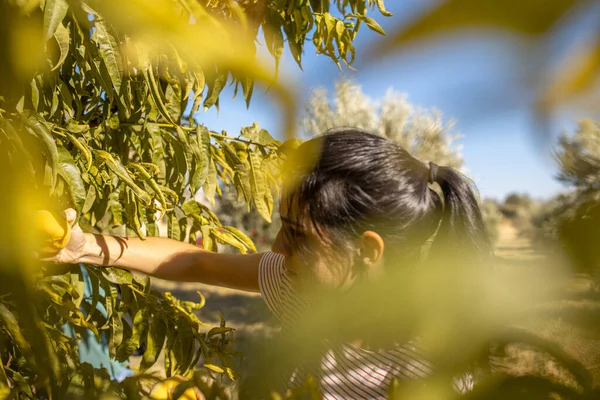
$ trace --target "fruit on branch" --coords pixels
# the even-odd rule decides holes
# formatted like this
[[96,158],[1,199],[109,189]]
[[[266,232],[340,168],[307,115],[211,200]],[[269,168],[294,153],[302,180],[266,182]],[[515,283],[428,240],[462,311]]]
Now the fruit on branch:
[[69,242],[71,235],[70,227],[68,221],[64,218],[56,218],[50,211],[44,210],[39,210],[35,212],[34,220],[36,229],[38,233],[40,241],[40,250],[44,253],[56,253],[65,247]]

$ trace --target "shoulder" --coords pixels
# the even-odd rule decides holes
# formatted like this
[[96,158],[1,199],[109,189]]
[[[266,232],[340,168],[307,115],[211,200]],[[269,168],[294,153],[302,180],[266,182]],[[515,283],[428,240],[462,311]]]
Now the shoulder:
[[279,320],[289,322],[301,310],[302,302],[300,298],[296,293],[293,286],[286,273],[285,264],[285,257],[273,252],[266,252],[262,257],[259,264],[258,279],[260,292],[265,302],[268,307]]

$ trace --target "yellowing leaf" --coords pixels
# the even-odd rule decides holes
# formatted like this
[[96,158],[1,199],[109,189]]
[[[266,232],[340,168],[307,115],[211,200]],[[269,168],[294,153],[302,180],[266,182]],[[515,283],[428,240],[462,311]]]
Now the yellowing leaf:
[[224,244],[228,244],[236,248],[243,254],[247,254],[247,248],[245,244],[239,239],[235,236],[223,228],[211,228],[210,232],[217,240]]
[[575,52],[571,53],[566,66],[549,84],[546,90],[540,97],[538,101],[538,105],[542,110],[547,111],[555,107],[559,104],[568,101],[577,96],[585,93],[594,88],[600,76],[600,39]]
[[242,243],[249,249],[254,252],[258,251],[257,250],[254,244],[250,238],[248,236],[238,229],[234,227],[230,226],[224,226],[223,228],[226,230]]
[[211,364],[206,363],[205,365],[204,363],[204,367],[218,373],[225,373],[225,370],[217,365]]
[[507,0],[502,2],[494,0],[447,0],[441,2],[423,15],[404,25],[378,46],[370,53],[374,56],[383,56],[411,41],[430,38],[435,35],[446,33],[458,29],[474,27],[492,27],[516,33],[530,35],[540,35],[546,32],[575,5],[586,0]]

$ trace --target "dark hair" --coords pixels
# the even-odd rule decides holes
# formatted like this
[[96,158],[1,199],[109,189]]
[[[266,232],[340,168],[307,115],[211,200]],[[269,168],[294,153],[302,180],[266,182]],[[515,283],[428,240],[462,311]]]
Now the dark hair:
[[350,239],[360,237],[366,230],[373,230],[382,236],[387,246],[398,254],[408,255],[417,253],[430,237],[436,234],[433,245],[446,241],[455,247],[466,246],[481,255],[489,254],[491,249],[484,227],[474,188],[469,180],[453,168],[440,166],[433,177],[441,189],[443,200],[429,185],[430,167],[410,154],[391,140],[354,128],[337,128],[302,144],[296,153],[289,161],[286,170],[287,178],[297,183],[290,190],[289,201],[294,203],[310,221],[321,235],[337,246],[346,246]]

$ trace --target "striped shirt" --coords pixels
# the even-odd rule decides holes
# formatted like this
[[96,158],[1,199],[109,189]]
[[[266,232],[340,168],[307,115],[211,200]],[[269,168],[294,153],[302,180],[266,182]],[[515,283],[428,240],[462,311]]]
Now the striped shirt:
[[[335,345],[323,354],[318,372],[310,368],[311,375],[318,379],[321,392],[324,399],[331,400],[364,399],[386,399],[388,388],[394,378],[399,380],[424,378],[431,373],[432,367],[424,356],[424,352],[418,348],[415,340],[389,350],[373,351],[362,349],[351,344]],[[286,274],[284,257],[272,252],[268,252],[262,257],[259,267],[259,285],[261,294],[268,307],[280,321],[284,329],[292,324],[300,309],[305,306],[302,300],[295,292]],[[453,383],[456,391],[463,393],[472,389],[473,382],[471,374],[466,374],[460,378],[455,379]],[[289,380],[290,387],[302,382],[303,370],[299,367]]]

